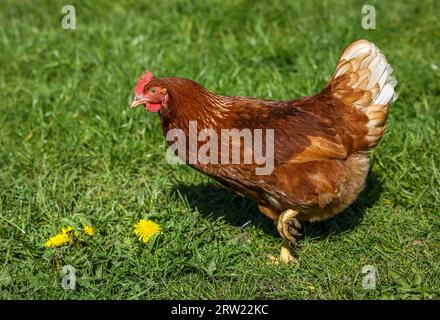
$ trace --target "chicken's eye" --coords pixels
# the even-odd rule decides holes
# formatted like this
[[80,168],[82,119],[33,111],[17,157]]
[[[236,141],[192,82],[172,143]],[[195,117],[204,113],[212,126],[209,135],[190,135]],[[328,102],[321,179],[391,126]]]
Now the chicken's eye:
[[157,91],[157,89],[155,88],[151,88],[150,91],[150,93],[155,94]]

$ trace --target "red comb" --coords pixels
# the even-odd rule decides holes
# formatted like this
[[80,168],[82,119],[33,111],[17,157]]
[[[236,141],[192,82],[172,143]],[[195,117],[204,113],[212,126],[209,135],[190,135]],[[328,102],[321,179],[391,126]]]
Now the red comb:
[[141,95],[143,92],[145,85],[149,83],[153,77],[153,75],[150,71],[146,71],[148,72],[143,73],[138,80],[134,90],[136,95]]

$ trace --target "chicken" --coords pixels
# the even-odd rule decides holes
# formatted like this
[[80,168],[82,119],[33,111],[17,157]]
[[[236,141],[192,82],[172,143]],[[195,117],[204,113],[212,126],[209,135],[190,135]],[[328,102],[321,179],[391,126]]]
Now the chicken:
[[[255,132],[259,129],[273,134],[273,144],[267,139],[258,144],[266,148],[266,155],[272,153],[273,166],[264,174],[256,173],[262,165],[254,149],[248,147],[244,135],[234,142],[241,152],[237,161],[221,162],[209,157],[219,152],[227,160],[231,160],[229,149],[223,152],[224,141],[210,145],[211,149],[206,154],[211,161],[193,161],[204,144],[203,138],[194,144],[185,142],[179,145],[185,149],[182,158],[193,167],[243,195],[255,200],[263,214],[273,220],[282,239],[281,253],[276,262],[290,262],[296,260],[290,250],[301,226],[299,221],[320,221],[332,217],[352,204],[364,187],[369,168],[368,151],[375,147],[384,134],[389,105],[397,98],[394,88],[397,82],[391,75],[392,69],[385,57],[374,44],[365,40],[358,40],[347,47],[342,53],[333,76],[319,94],[294,100],[282,101],[264,100],[245,97],[216,95],[191,80],[180,78],[155,78],[150,71],[142,75],[135,87],[135,96],[131,104],[132,108],[143,104],[146,110],[159,113],[163,131],[171,145],[177,139],[169,140],[167,135],[174,130],[180,130],[186,138],[191,138],[191,123],[196,122],[198,128],[211,130],[210,140],[217,133],[220,137],[224,129]],[[251,161],[245,161],[247,156],[251,156]]]

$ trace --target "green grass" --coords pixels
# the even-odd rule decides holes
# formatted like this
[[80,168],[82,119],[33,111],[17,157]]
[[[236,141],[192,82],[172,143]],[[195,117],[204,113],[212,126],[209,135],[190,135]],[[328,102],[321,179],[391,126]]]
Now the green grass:
[[[377,30],[362,30],[361,23],[363,1],[226,1],[143,2],[71,1],[77,12],[77,30],[62,30],[61,25],[63,1],[9,1],[0,2],[0,299],[252,299],[256,298],[307,299],[422,299],[439,298],[440,212],[440,41],[439,4],[434,1],[371,2],[377,9]],[[159,76],[181,76],[190,78],[219,93],[281,99],[293,98],[318,92],[332,73],[341,50],[352,41],[363,37],[376,43],[395,69],[400,97],[392,107],[386,136],[372,154],[372,168],[367,187],[356,203],[336,218],[317,224],[305,224],[296,265],[274,266],[266,263],[266,253],[278,254],[280,241],[269,221],[259,213],[254,203],[218,186],[215,182],[185,166],[171,166],[165,160],[166,147],[157,115],[128,109],[134,83],[142,70],[149,69]],[[61,228],[70,224],[79,229],[85,221],[99,229],[96,236],[73,248],[45,249],[43,243]],[[140,218],[152,219],[162,225],[163,233],[152,245],[142,245],[133,233],[132,225]],[[78,278],[76,291],[63,291],[57,265],[74,265]],[[379,276],[376,290],[362,290],[362,267],[369,264],[376,267]]]

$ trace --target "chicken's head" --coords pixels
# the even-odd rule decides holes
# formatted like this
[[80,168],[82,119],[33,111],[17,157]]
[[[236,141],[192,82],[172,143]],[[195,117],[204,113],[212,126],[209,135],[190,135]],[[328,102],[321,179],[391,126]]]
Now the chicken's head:
[[134,89],[135,95],[130,105],[131,108],[134,108],[140,105],[144,105],[145,109],[152,112],[158,112],[162,106],[166,106],[168,100],[168,96],[167,89],[155,83],[153,79],[153,74],[149,71],[141,76],[138,81]]

